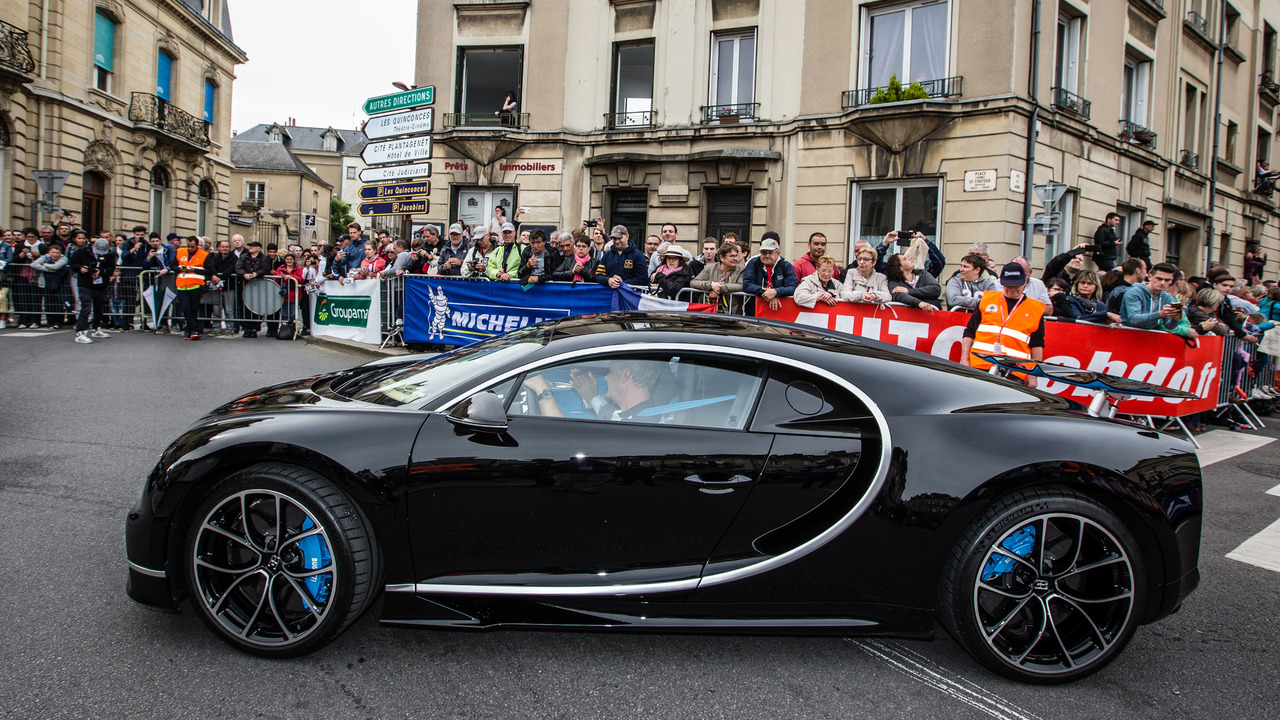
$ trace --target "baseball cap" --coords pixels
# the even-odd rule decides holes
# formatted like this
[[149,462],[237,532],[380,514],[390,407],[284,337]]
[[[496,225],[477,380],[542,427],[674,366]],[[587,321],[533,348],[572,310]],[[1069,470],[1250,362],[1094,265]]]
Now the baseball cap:
[[776,251],[780,249],[780,247],[777,239],[766,237],[761,242],[759,248],[762,251]]
[[455,223],[449,227],[449,234],[461,234],[463,231],[461,224]]
[[515,232],[515,227],[511,222],[507,222],[502,225],[502,232]]
[[624,237],[629,235],[627,228],[622,225],[614,225],[610,233],[610,237],[615,239]]
[[180,236],[176,233],[170,232],[166,237],[166,241],[171,241],[176,239],[180,239]]
[[252,246],[262,247],[262,243],[261,242],[256,240],[253,240],[249,242],[248,241],[247,246],[253,247]]
[[1010,262],[1003,267],[1000,274],[1000,282],[1002,286],[1009,287],[1017,287],[1025,285],[1027,281],[1027,275],[1026,271],[1020,263],[1014,262]]
[[108,252],[110,245],[109,239],[99,238],[94,243],[94,253],[99,256],[104,255]]

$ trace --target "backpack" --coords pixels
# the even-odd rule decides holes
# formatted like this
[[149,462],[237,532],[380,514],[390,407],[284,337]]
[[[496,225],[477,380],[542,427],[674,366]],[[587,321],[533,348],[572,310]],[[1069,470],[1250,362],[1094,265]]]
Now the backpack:
[[281,340],[291,341],[295,339],[296,328],[294,323],[282,323],[279,328],[276,335],[276,339]]

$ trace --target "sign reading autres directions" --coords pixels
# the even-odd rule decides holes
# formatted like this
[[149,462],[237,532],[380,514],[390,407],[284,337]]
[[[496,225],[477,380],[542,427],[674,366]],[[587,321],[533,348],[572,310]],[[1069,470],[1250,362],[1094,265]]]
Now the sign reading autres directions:
[[433,104],[434,100],[434,86],[428,86],[399,93],[371,98],[366,101],[363,107],[365,114],[373,115],[395,111],[412,107]]
[[429,212],[429,201],[425,199],[362,203],[357,208],[359,214],[364,217],[390,215],[423,214]]

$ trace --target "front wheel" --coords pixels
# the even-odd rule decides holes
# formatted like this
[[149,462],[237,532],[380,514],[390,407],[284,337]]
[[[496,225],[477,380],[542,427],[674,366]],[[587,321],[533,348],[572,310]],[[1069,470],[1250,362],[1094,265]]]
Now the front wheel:
[[1114,513],[1093,500],[1066,489],[1053,488],[1018,492],[1002,500],[979,517],[962,537],[946,569],[940,588],[939,620],[972,656],[994,671],[1020,681],[1045,684],[1068,682],[1099,670],[1119,654],[1134,632],[1145,601],[1145,577],[1134,537]]
[[242,470],[218,484],[199,507],[187,536],[185,566],[193,604],[203,621],[225,641],[243,651],[267,657],[291,657],[306,654],[328,643],[359,617],[371,601],[381,572],[377,544],[358,507],[326,479],[302,468],[265,463]]

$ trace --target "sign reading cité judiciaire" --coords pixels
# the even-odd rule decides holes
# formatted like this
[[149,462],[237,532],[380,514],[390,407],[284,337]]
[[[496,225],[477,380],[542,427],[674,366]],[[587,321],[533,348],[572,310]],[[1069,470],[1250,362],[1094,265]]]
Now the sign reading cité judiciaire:
[[364,112],[369,115],[375,115],[422,105],[431,105],[434,101],[434,86],[428,86],[407,91],[368,99],[363,106]]
[[418,181],[420,182],[398,183],[379,185],[366,185],[361,187],[359,191],[359,197],[364,200],[393,199],[411,198],[428,195],[430,188],[430,181]]

